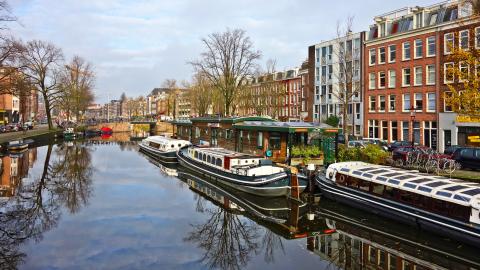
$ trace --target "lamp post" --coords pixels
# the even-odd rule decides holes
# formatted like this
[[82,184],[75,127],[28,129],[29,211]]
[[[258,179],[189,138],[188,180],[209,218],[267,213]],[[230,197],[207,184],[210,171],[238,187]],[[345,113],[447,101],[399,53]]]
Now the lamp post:
[[416,110],[414,106],[413,108],[413,104],[410,110],[410,116],[412,124],[412,148],[414,148],[414,125],[416,113]]

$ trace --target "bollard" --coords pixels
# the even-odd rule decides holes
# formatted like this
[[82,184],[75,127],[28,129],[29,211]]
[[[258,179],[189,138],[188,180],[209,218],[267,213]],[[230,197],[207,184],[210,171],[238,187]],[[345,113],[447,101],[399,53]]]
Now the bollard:
[[314,173],[315,169],[315,165],[313,164],[308,164],[307,167],[307,174],[309,181],[309,189],[310,195],[313,195],[315,187],[314,180],[315,175]]

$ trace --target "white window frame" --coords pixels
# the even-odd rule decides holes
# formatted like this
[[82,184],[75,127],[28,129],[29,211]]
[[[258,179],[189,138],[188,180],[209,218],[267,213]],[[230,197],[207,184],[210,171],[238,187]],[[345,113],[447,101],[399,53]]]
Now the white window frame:
[[[469,35],[469,30],[467,29],[465,30],[459,31],[458,45],[462,50],[467,51],[469,50],[469,43],[470,45],[469,40],[470,36]],[[462,33],[466,33],[465,32],[467,33],[467,43],[466,48],[463,48],[462,45]]]
[[[414,51],[413,49],[414,53],[414,59],[418,59],[423,58],[423,40],[421,39],[415,39],[413,43]],[[421,55],[419,56],[417,56],[417,41],[421,42]]]
[[[369,49],[369,66],[373,66],[375,65],[377,60],[376,59],[377,55],[376,57],[376,50],[374,47],[373,49]],[[374,60],[372,64],[372,52],[375,52],[375,62]]]
[[[412,103],[411,94],[409,93],[404,93],[406,94],[402,94],[402,112],[410,112],[411,106],[412,108]],[[409,108],[405,109],[405,96],[407,95],[409,96],[409,100],[410,104]]]
[[[395,112],[396,110],[396,95],[392,94],[389,94],[388,97],[388,108],[387,106],[388,112]],[[394,109],[392,110],[390,105],[392,100],[391,97],[391,96],[395,96],[395,100],[394,105],[395,103]]]
[[[410,42],[403,42],[402,45],[402,61],[412,60],[411,59],[412,50]],[[405,58],[405,44],[409,44],[410,57],[409,58]]]
[[[396,46],[397,48],[396,44],[392,44],[388,46],[388,63],[395,63],[397,58],[397,51]],[[395,59],[392,60],[391,57],[391,51],[392,53],[391,47],[394,46],[395,48]]]
[[[427,65],[425,66],[426,74],[426,78],[425,85],[434,85],[436,84],[435,80],[436,82],[436,74],[435,65],[433,64],[429,65]],[[433,83],[429,83],[430,75],[429,71],[429,67],[433,67],[432,68],[434,72],[434,78]]]
[[449,93],[451,94],[451,92],[449,91],[445,92],[442,94],[444,95],[443,102],[443,111],[446,112],[453,112],[453,107],[452,110],[446,110],[447,105],[446,104],[446,100],[445,96]]
[[376,85],[374,85],[372,87],[372,82],[373,80],[374,84],[376,84],[376,75],[373,71],[372,73],[369,73],[369,90],[373,90],[376,89]]
[[[434,92],[427,92],[426,95],[426,111],[429,112],[435,112],[436,110],[436,104],[437,100],[436,97],[436,93]],[[435,105],[433,110],[431,110],[429,109],[430,105],[430,102],[429,95],[432,94],[434,95],[435,104],[433,105]]]
[[452,32],[450,33],[448,33],[444,34],[444,55],[447,55],[452,53],[451,51],[447,51],[450,49],[448,47],[447,36],[451,36],[452,38],[452,44],[453,48],[455,46],[454,33]]
[[368,110],[370,112],[375,112],[376,108],[375,109],[376,105],[377,104],[373,104],[375,106],[372,106],[372,102],[372,101],[376,102],[376,96],[370,95],[368,101],[369,101]]
[[444,70],[443,68],[444,74],[443,73],[444,77],[444,84],[449,84],[454,82],[455,80],[455,75],[453,75],[453,77],[451,81],[447,81],[447,65],[452,65],[450,66],[454,67],[454,63],[452,62],[446,62],[448,63],[444,63]]
[[[387,83],[387,79],[385,71],[379,71],[377,75],[378,75],[378,79],[377,77],[378,83],[377,81],[378,85],[378,89],[384,89],[386,87]],[[385,85],[383,87],[381,86],[380,75],[382,72],[384,75]]]
[[[426,38],[426,57],[431,57],[436,56],[436,47],[437,45],[436,38],[435,36],[431,36]],[[431,40],[433,39],[434,46],[434,50],[433,54],[430,54],[429,51],[430,44],[430,40]]]
[[[422,66],[416,66],[413,68],[414,78],[414,86],[421,86],[423,83],[423,70]],[[420,78],[420,82],[417,81],[417,69],[420,69],[421,71]]]
[[[423,107],[424,103],[423,102],[423,98],[424,98],[422,93],[417,93],[413,93],[413,102],[414,108],[416,112],[423,112]],[[420,108],[418,108],[416,103],[417,101],[417,95],[420,94],[418,95],[422,98],[420,99],[418,99],[422,101],[422,107]]]
[[[379,95],[378,98],[378,102],[377,100],[378,104],[378,112],[385,112],[387,108],[387,104],[386,101],[387,103],[386,96],[384,95]],[[384,99],[384,108],[382,111],[381,106],[381,97],[385,98]]]
[[[470,65],[469,67],[468,63],[466,63],[467,73],[467,78],[465,78],[459,77],[459,82],[463,82],[467,81],[470,70]],[[459,71],[461,75],[462,68],[462,64],[466,62],[462,61],[460,62],[459,63]]]
[[[378,61],[377,59],[378,64],[385,64],[387,60],[387,54],[386,56],[387,50],[385,47],[379,47],[377,51]],[[385,61],[381,62],[380,49],[384,49],[384,57]]]
[[[403,68],[402,71],[402,84],[401,82],[402,87],[406,87],[411,86],[411,81],[412,71],[411,73],[412,69],[410,68]],[[408,84],[405,84],[405,70],[406,70],[409,69],[410,71],[410,79]]]
[[[388,70],[388,88],[395,88],[396,86],[396,70]],[[392,79],[392,75],[391,77],[392,71],[395,75],[395,79],[393,81]]]

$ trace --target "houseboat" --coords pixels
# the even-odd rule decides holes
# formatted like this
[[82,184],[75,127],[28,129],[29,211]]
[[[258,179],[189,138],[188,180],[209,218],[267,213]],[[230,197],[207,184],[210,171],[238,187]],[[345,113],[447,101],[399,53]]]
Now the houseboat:
[[[178,160],[181,165],[191,170],[219,181],[221,183],[242,191],[256,195],[272,197],[289,195],[291,188],[291,172],[287,169],[273,164],[272,161],[258,156],[254,156],[232,151],[222,148],[210,148],[191,146],[180,149],[177,154]],[[306,188],[308,180],[305,176],[298,174],[298,187],[300,193]]]
[[140,149],[152,155],[161,160],[165,163],[177,163],[177,159],[176,152],[182,147],[192,144],[188,141],[175,139],[162,136],[151,136],[141,141],[139,145]]
[[17,140],[15,141],[10,141],[7,146],[7,149],[10,151],[21,151],[27,149],[29,145],[28,142],[24,142],[23,140]]
[[450,237],[480,247],[480,184],[437,176],[386,166],[374,165],[361,162],[342,162],[330,165],[324,174],[318,175],[316,181],[325,197],[384,216],[394,218],[402,222],[414,224],[426,230],[446,235]]

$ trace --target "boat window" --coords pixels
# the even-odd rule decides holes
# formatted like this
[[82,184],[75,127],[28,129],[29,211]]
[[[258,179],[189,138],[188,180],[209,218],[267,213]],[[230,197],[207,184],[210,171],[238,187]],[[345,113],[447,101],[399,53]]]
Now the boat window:
[[479,188],[475,188],[477,189],[474,189],[466,191],[460,192],[463,194],[469,195],[471,196],[475,196],[480,194],[480,190]]
[[209,156],[207,156],[207,162],[210,163],[211,161],[211,157]]
[[376,180],[383,181],[383,182],[387,181],[387,178],[382,176],[378,176],[376,179]]
[[414,189],[418,186],[410,183],[406,183],[402,186],[407,187],[413,189]]
[[381,184],[375,183],[371,183],[372,189],[373,194],[376,195],[382,196],[384,191],[385,186]]
[[411,175],[411,174],[409,175],[404,175],[396,177],[395,178],[395,179],[400,180],[411,179],[419,176],[415,175]]
[[363,173],[360,171],[354,171],[353,174],[357,175],[361,175]]
[[216,161],[216,165],[222,167],[222,160],[219,158],[217,158]]
[[361,190],[368,192],[369,192],[370,188],[370,182],[359,179],[358,180],[358,184],[359,184],[358,188]]
[[425,192],[430,192],[433,190],[431,188],[423,186],[419,186],[418,189],[419,190]]
[[400,182],[400,181],[392,179],[388,180],[388,183],[390,183],[398,185]]
[[443,189],[445,190],[454,192],[455,191],[468,188],[468,186],[456,185],[458,186],[453,186],[445,188]]
[[388,177],[392,177],[402,175],[401,173],[391,173],[389,174],[384,175],[382,176]]
[[194,157],[198,159],[198,152],[196,151],[194,151]]
[[461,200],[459,201],[469,202],[470,200],[470,199],[464,196],[456,194],[454,197],[454,199]]
[[411,181],[409,182],[412,183],[419,184],[431,181],[433,181],[433,179],[423,178],[421,179],[419,179]]
[[172,148],[176,147],[172,144],[171,147]]
[[448,192],[443,191],[439,191],[435,193],[437,194],[436,195],[442,196],[445,197],[451,197],[452,194]]
[[373,175],[369,173],[365,173],[361,176],[371,178],[373,177]]
[[377,168],[368,167],[366,168],[358,169],[358,171],[366,172],[371,170],[375,170]]
[[181,147],[181,144],[178,144],[178,147]]
[[395,188],[389,186],[385,186],[384,193],[383,192],[383,197],[390,198],[394,198],[397,191]]
[[442,181],[439,181],[435,182],[426,184],[426,186],[432,187],[435,188],[441,186],[450,184],[450,183]]
[[206,161],[207,156],[205,155],[207,154],[203,154],[202,156],[202,160],[205,161]]
[[341,171],[344,172],[348,172],[351,170],[348,168],[341,168],[340,172]]
[[388,172],[388,170],[382,169],[378,169],[380,170],[376,170],[369,172],[372,174],[379,174]]

